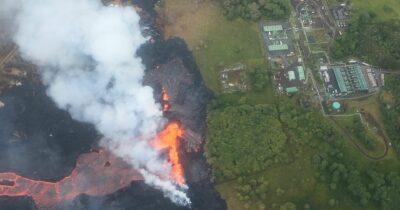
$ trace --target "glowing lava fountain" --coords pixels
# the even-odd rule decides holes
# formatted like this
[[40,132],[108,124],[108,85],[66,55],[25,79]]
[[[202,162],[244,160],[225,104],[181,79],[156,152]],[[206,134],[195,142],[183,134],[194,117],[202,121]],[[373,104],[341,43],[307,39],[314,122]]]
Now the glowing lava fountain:
[[162,92],[162,98],[163,108],[163,112],[169,111],[170,107],[169,100],[170,98],[166,90],[163,87]]
[[164,149],[168,149],[168,152],[169,160],[172,166],[171,177],[180,185],[184,185],[185,183],[183,168],[180,162],[179,151],[180,144],[179,140],[183,135],[183,131],[177,122],[173,122],[169,124],[168,124],[166,128],[159,134],[157,139],[155,140],[153,144],[156,148],[161,150]]
[[[39,209],[53,209],[57,203],[64,201],[72,200],[80,194],[85,194],[95,196],[100,196],[110,194],[120,189],[130,185],[132,181],[144,179],[139,172],[120,158],[107,151],[101,150],[81,155],[77,161],[76,166],[69,176],[57,182],[43,181],[31,179],[24,177],[12,172],[0,173],[0,196],[8,196],[12,197],[21,196],[31,196]],[[180,160],[179,154],[180,140],[183,135],[183,130],[177,122],[170,122],[157,136],[152,142],[155,149],[168,151],[169,161],[172,167],[170,176],[175,182],[181,186],[185,184],[184,172]],[[168,111],[170,107],[169,100],[169,96],[164,88],[162,94],[163,112]]]
[[[158,134],[157,138],[153,141],[153,145],[156,149],[161,150],[168,150],[169,163],[171,163],[172,169],[170,176],[177,183],[181,186],[185,184],[184,172],[181,163],[179,154],[180,142],[179,140],[182,138],[184,132],[180,125],[176,122],[170,122],[163,131]],[[167,91],[164,87],[162,90],[162,97],[163,111],[166,112],[171,108],[169,101],[170,97]]]

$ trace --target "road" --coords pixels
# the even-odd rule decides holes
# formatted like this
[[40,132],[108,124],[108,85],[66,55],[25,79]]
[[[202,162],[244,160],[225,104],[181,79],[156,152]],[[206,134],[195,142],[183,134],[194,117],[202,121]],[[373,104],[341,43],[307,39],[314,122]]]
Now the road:
[[[361,113],[346,114],[336,115],[331,115],[326,113],[322,103],[323,97],[319,90],[318,86],[315,80],[314,75],[310,70],[308,73],[312,83],[313,87],[317,94],[318,100],[323,116],[328,117],[335,123],[342,132],[344,136],[348,139],[359,152],[367,158],[373,160],[380,160],[386,157],[388,153],[389,149],[389,142],[387,138],[383,136],[383,139],[385,147],[383,154],[377,156],[373,156],[368,153],[363,147],[356,142],[356,141],[349,133],[345,128],[342,128],[335,118],[339,117],[343,117],[360,116],[361,122],[365,123]],[[324,22],[328,28],[332,31],[333,37],[335,37],[337,30],[336,26],[331,24],[332,23],[332,18],[329,13],[330,10],[322,11],[321,7],[324,6],[328,9],[327,5],[321,5],[313,0],[308,0],[307,2],[311,3],[316,9],[318,15]],[[298,43],[296,41],[296,46],[300,55],[302,55],[302,51]],[[302,31],[307,38],[304,32],[304,27],[301,21],[297,21],[300,23],[301,29],[298,31]],[[297,6],[296,11],[297,17],[299,13],[299,9]],[[377,93],[373,93],[364,97],[368,97]],[[358,99],[363,97],[357,97],[352,99]],[[329,56],[327,56],[329,63]],[[308,43],[307,45],[308,49],[309,47]]]
[[380,160],[384,159],[387,155],[389,150],[389,143],[387,139],[383,136],[383,142],[385,146],[384,153],[378,156],[373,156],[368,153],[363,147],[358,144],[354,138],[350,135],[348,130],[342,127],[338,121],[337,121],[332,117],[330,117],[331,119],[340,130],[342,130],[342,134],[352,143],[354,147],[356,147],[359,152],[367,158],[371,160]]

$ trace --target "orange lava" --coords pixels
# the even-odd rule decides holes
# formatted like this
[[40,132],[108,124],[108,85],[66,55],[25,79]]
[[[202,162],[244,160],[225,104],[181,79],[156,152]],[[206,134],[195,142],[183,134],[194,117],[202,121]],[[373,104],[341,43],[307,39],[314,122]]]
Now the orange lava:
[[[81,194],[85,194],[95,196],[100,196],[110,194],[129,185],[133,181],[138,180],[142,180],[143,178],[138,171],[134,169],[128,164],[108,151],[101,150],[81,155],[78,159],[76,166],[69,176],[57,182],[51,182],[35,180],[24,177],[12,172],[0,173],[0,196],[31,196],[39,209],[43,210],[54,209],[59,202],[71,200]],[[155,148],[159,150],[168,150],[169,161],[172,166],[170,177],[176,181],[179,185],[184,185],[185,181],[183,168],[180,162],[179,152],[180,140],[184,132],[180,125],[176,122],[172,122],[167,125],[165,129],[159,133],[157,137],[152,143]],[[162,94],[163,112],[167,111],[171,108],[169,102],[170,98],[166,90],[163,87]]]
[[76,168],[72,171],[71,175],[57,182],[50,182],[34,180],[23,177],[13,173],[0,173],[0,196],[31,196],[39,209],[53,209],[57,203],[62,201],[71,200],[83,193],[88,195],[97,196],[110,194],[120,189],[129,185],[133,180],[143,180],[142,176],[135,170],[121,159],[116,157],[111,152],[100,151],[98,152],[93,152],[81,155],[77,161]]
[[163,108],[163,112],[165,112],[169,110],[170,108],[169,100],[170,98],[166,90],[163,87],[162,92],[162,98]]
[[160,133],[159,133],[158,137],[153,143],[155,147],[156,148],[161,150],[162,149],[168,149],[169,159],[170,162],[172,166],[171,176],[177,183],[181,185],[185,184],[184,173],[183,168],[180,162],[179,153],[179,148],[180,144],[179,140],[183,135],[183,130],[178,123],[174,122],[168,124],[166,128]]

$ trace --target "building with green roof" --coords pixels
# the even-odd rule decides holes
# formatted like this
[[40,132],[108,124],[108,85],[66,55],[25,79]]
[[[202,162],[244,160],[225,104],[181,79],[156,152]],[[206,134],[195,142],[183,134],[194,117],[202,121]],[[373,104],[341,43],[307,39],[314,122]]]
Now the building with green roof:
[[299,80],[305,80],[305,74],[303,66],[298,66],[297,69],[299,77]]
[[269,26],[264,26],[263,28],[265,32],[272,32],[283,31],[283,26],[281,25],[267,25]]
[[368,90],[368,86],[364,76],[361,70],[361,66],[358,64],[356,64],[353,66],[355,74],[357,79],[358,85],[358,89],[361,90]]
[[336,78],[337,83],[341,93],[352,93],[356,91],[368,91],[369,87],[366,79],[365,76],[362,71],[361,66],[360,64],[356,63],[354,64],[337,66],[333,66],[333,71]]
[[346,85],[345,80],[342,74],[342,68],[341,68],[337,66],[333,67],[334,74],[336,78],[336,80],[337,82],[341,93],[344,93],[348,92],[347,86]]
[[279,51],[288,50],[288,45],[286,44],[283,44],[279,45],[269,45],[268,48],[269,51]]
[[298,88],[296,87],[288,87],[287,89],[286,87],[286,92],[289,93],[294,93],[298,92]]

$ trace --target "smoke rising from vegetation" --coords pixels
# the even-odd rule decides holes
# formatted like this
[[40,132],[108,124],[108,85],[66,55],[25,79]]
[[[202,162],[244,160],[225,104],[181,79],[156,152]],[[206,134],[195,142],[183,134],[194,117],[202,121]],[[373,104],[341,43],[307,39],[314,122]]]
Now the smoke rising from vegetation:
[[[135,52],[147,40],[141,34],[139,23],[139,17],[132,7],[104,7],[99,0],[20,0],[18,13],[16,21],[18,27],[13,40],[19,45],[22,56],[38,65],[43,81],[48,88],[47,93],[59,107],[68,111],[74,119],[94,124],[99,132],[104,136],[102,144],[139,170],[144,177],[146,182],[164,191],[166,196],[170,197],[173,201],[183,204],[188,204],[189,200],[180,187],[167,178],[159,176],[169,174],[171,167],[150,145],[149,141],[155,137],[158,131],[165,123],[162,117],[161,106],[154,101],[152,88],[142,85],[144,70],[141,59],[135,56]],[[8,0],[2,0],[3,6],[7,6]],[[18,2],[14,1],[13,8]]]

